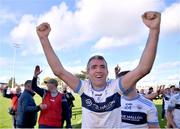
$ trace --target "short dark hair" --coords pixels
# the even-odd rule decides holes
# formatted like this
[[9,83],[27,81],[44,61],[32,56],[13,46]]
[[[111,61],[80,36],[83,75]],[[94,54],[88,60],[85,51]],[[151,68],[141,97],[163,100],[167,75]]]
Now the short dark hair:
[[117,74],[117,77],[121,77],[125,75],[129,72],[130,72],[128,69],[127,71],[123,71]]
[[175,85],[171,85],[170,88],[175,88]]
[[104,57],[100,55],[94,55],[96,56],[92,56],[88,61],[87,66],[87,71],[89,69],[89,65],[91,60],[95,59],[99,60],[103,60],[105,63],[107,68],[107,63]]
[[149,90],[153,90],[153,87],[150,87]]
[[27,80],[24,84],[25,88],[26,87],[30,84],[32,84],[32,80]]

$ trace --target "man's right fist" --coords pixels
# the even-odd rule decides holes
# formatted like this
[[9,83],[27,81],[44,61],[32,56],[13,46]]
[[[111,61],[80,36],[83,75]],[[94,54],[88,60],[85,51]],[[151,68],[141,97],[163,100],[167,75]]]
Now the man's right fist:
[[47,109],[47,104],[40,104],[39,106],[41,110],[43,110]]
[[37,33],[40,39],[45,38],[47,38],[49,34],[49,33],[51,30],[51,28],[49,24],[47,23],[43,23],[38,26],[36,28]]
[[44,23],[40,25],[37,27],[38,32],[39,31],[46,31],[44,30],[48,29],[49,25],[48,27],[48,24],[44,24]]

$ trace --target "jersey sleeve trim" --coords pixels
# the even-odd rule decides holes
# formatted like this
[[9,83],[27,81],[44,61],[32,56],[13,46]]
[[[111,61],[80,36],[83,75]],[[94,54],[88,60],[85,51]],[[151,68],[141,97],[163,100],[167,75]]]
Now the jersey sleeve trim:
[[75,91],[73,92],[78,93],[82,85],[82,81],[80,79],[79,82],[77,86],[76,87]]
[[159,122],[148,122],[148,125],[159,125]]
[[126,90],[126,88],[125,90],[122,84],[122,78],[119,78],[119,87],[120,91],[124,94],[122,95],[127,95],[132,91],[133,91],[134,88],[130,87],[129,89]]

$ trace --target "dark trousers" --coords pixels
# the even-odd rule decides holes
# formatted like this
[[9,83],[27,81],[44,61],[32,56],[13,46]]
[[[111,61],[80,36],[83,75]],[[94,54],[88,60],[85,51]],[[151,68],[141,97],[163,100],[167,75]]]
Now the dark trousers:
[[63,128],[61,127],[57,127],[45,125],[39,125],[39,128]]
[[34,128],[34,126],[21,125],[16,125],[16,128]]
[[16,115],[12,115],[12,118],[13,128],[16,128]]
[[164,119],[165,117],[165,112],[164,105],[165,107],[164,98],[162,101],[162,107],[161,118]]

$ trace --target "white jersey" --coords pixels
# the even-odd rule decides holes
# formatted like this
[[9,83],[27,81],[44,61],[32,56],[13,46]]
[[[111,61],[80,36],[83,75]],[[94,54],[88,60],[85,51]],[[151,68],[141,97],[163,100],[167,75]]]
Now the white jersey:
[[168,108],[168,107],[170,100],[171,96],[167,94],[164,94],[163,98],[164,102],[164,110],[167,110]]
[[151,101],[147,99],[143,96],[139,94],[134,98],[133,99],[129,99],[125,96],[122,96],[121,99],[121,107],[122,123],[121,128],[148,128],[148,125],[159,125],[158,119],[158,115],[157,110],[155,106],[152,101]]
[[180,128],[180,93],[176,94],[175,94],[171,97],[170,102],[168,108],[169,111],[172,111],[173,115],[173,120],[178,128]]
[[103,90],[99,91],[93,89],[91,82],[89,80],[83,81],[81,79],[79,86],[77,86],[76,92],[81,96],[82,104],[82,128],[119,128],[121,123],[121,109],[120,111],[121,103],[121,97],[119,93],[117,92],[124,92],[123,88],[121,84],[121,79],[117,79],[115,80],[110,80],[107,82],[107,86]]

